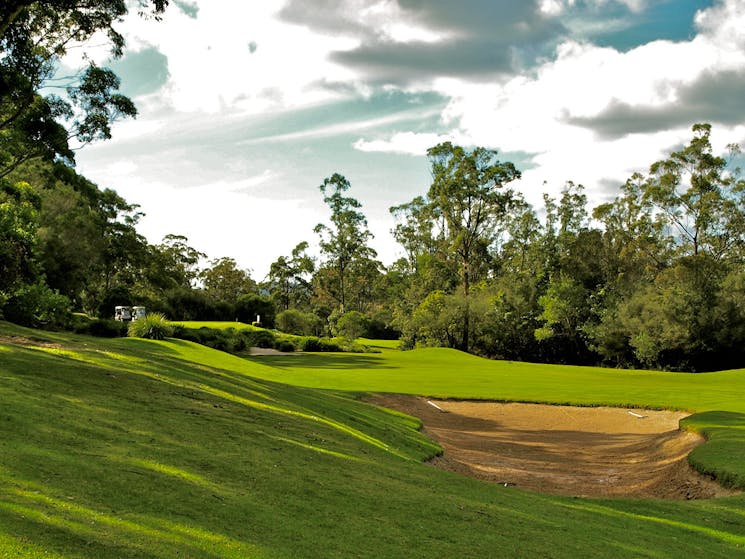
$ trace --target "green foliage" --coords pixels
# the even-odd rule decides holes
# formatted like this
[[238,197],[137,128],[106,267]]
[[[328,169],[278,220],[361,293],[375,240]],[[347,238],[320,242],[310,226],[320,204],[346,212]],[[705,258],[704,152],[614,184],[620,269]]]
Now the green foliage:
[[292,341],[285,339],[278,339],[275,344],[274,348],[282,352],[293,352],[297,349],[295,345]]
[[312,313],[305,313],[295,309],[288,309],[277,314],[275,321],[275,325],[280,331],[301,336],[314,335],[318,335],[322,332],[323,326],[322,320],[316,315]]
[[89,334],[98,337],[111,338],[128,336],[128,323],[108,318],[92,319],[86,326],[85,328],[80,329],[76,329],[76,332]]
[[[619,306],[617,319],[629,338],[629,343],[639,360],[647,366],[685,370],[714,370],[742,363],[743,353],[745,315],[739,303],[735,303],[742,291],[738,293],[736,276],[723,277],[724,270],[715,260],[705,254],[679,259],[676,265],[661,273],[653,284],[637,292]],[[726,284],[727,291],[721,289]]]
[[334,335],[342,337],[351,342],[367,333],[369,326],[369,319],[363,314],[358,311],[349,311],[340,316],[337,321],[333,330]]
[[162,340],[174,334],[174,329],[170,322],[161,313],[149,313],[144,317],[130,322],[128,326],[128,336],[156,340]]
[[210,267],[200,272],[200,278],[204,284],[205,292],[210,298],[219,301],[237,301],[240,297],[256,292],[256,283],[252,280],[248,271],[239,268],[234,258],[224,257],[210,261]]
[[296,246],[289,257],[281,256],[271,264],[268,276],[268,286],[272,297],[277,303],[278,308],[284,311],[290,310],[291,306],[308,306],[312,295],[312,286],[309,278],[315,269],[315,263],[313,258],[306,254],[309,244],[304,241]]
[[256,326],[271,328],[275,326],[275,307],[272,301],[268,297],[257,294],[247,294],[238,298],[235,304],[235,317],[239,322],[252,323],[256,321],[258,315],[261,323]]
[[428,295],[414,311],[410,322],[404,333],[406,344],[409,348],[415,345],[451,347],[457,347],[462,330],[462,326],[466,310],[466,302],[464,296],[449,295],[441,291],[434,291]]
[[657,218],[678,234],[672,240],[682,255],[696,255],[704,253],[717,258],[728,258],[733,256],[732,251],[741,240],[742,228],[742,193],[734,175],[727,171],[727,161],[722,157],[714,156],[710,140],[711,124],[696,124],[692,127],[693,137],[688,146],[670,155],[667,159],[656,162],[650,168],[650,176],[644,190],[645,199],[661,210]]
[[277,338],[273,332],[260,328],[234,327],[235,323],[226,323],[230,325],[226,328],[205,326],[193,327],[186,327],[182,325],[176,325],[173,336],[177,338],[194,342],[220,351],[240,353],[246,351],[251,347],[271,348],[275,346]]
[[0,310],[6,320],[25,326],[51,328],[63,328],[69,326],[71,319],[71,305],[68,298],[51,289],[41,281],[35,283],[22,286],[8,296]]
[[[208,298],[204,291],[182,287],[168,290],[164,294],[164,299],[162,303],[164,307],[164,312],[175,320],[187,321],[216,319],[214,302]],[[231,317],[220,317],[229,319]]]
[[192,288],[199,274],[197,268],[201,258],[206,258],[205,254],[188,245],[188,237],[170,234],[165,236],[162,243],[149,247],[149,260],[146,268],[147,280],[160,297],[166,290],[181,289],[188,290]]
[[539,328],[540,320],[539,316],[540,310],[537,300],[539,295],[540,283],[537,278],[517,272],[505,274],[482,294],[484,313],[481,329],[474,337],[473,348],[478,354],[503,359],[537,362],[544,361],[543,350],[546,344],[536,340],[535,331]]
[[[373,236],[369,230],[365,216],[358,209],[362,206],[358,200],[343,195],[351,188],[349,181],[340,174],[336,173],[324,180],[320,187],[325,202],[331,210],[331,226],[319,224],[313,229],[320,237],[319,245],[321,251],[328,259],[327,265],[330,272],[325,275],[327,282],[326,288],[344,313],[353,286],[351,281],[355,267],[361,267],[367,273],[377,269],[379,265],[375,260],[377,253],[367,244]],[[368,282],[370,277],[368,273],[364,275],[356,274],[359,279],[365,278]]]
[[[74,154],[67,142],[74,137],[82,144],[111,137],[111,124],[119,118],[136,115],[136,109],[129,99],[117,93],[120,79],[110,70],[96,66],[87,50],[93,37],[108,37],[113,58],[123,54],[124,38],[114,27],[128,12],[127,2],[96,0],[84,3],[63,1],[37,2],[26,0],[10,0],[0,6],[0,50],[4,55],[0,60],[0,134],[3,140],[0,150],[0,178],[27,162],[38,157],[52,162],[57,156],[72,162]],[[60,79],[56,74],[59,64],[70,48],[78,49],[82,59],[89,63],[86,68],[67,79]],[[165,8],[167,0],[155,0],[152,13],[158,16]],[[51,81],[56,89],[65,88],[66,98],[47,93]],[[143,8],[150,3],[143,1],[138,4]]]
[[[222,351],[234,351],[236,343],[234,336],[234,332],[229,329],[216,329],[205,327],[197,328],[186,328],[177,324],[174,328],[173,337],[194,342],[208,347]],[[246,349],[245,344],[241,349]]]
[[39,196],[28,183],[22,182],[12,185],[4,179],[0,179],[0,294],[7,294],[23,283],[33,281],[38,272],[35,260],[39,214],[41,203]]
[[247,347],[271,348],[275,346],[276,340],[275,334],[268,330],[260,329],[262,330],[244,330],[240,331],[241,338],[244,339]]
[[339,352],[343,351],[343,347],[329,339],[315,337],[314,336],[300,338],[299,349],[305,352]]

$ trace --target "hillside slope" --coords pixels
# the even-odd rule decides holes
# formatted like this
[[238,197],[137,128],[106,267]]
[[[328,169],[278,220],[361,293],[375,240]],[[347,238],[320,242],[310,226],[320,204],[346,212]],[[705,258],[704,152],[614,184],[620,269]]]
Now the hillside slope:
[[419,433],[417,420],[359,402],[343,393],[294,387],[257,379],[263,366],[182,341],[106,340],[31,331],[0,323],[0,557],[9,558],[188,557],[192,558],[415,557],[556,557],[683,556],[732,557],[745,550],[745,502],[740,498],[684,504],[649,501],[591,501],[539,495],[463,478],[420,463],[439,449]]

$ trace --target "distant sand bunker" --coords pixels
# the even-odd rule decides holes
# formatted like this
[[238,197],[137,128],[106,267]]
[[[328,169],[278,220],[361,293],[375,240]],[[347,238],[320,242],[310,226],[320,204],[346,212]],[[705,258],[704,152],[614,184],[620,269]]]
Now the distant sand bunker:
[[704,441],[701,436],[679,429],[679,421],[688,414],[678,412],[538,405],[529,404],[430,400],[442,410],[429,404],[426,399],[406,396],[375,396],[374,403],[402,411],[421,419],[426,433],[443,447],[445,453],[431,462],[437,467],[485,480],[545,493],[587,497],[613,497],[697,499],[731,495],[736,493],[693,471],[686,459],[691,450]]

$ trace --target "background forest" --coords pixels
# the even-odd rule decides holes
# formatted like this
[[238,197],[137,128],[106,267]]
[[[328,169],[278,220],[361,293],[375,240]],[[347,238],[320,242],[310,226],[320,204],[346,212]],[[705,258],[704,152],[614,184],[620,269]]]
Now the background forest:
[[[360,202],[350,194],[351,183],[339,173],[322,180],[319,191],[330,213],[289,255],[278,256],[266,278],[253,278],[230,257],[213,258],[190,246],[188,238],[174,233],[153,246],[137,231],[139,208],[109,189],[102,189],[74,171],[74,149],[110,137],[112,122],[137,113],[133,103],[120,94],[117,75],[92,63],[87,71],[60,84],[53,64],[67,49],[101,31],[109,36],[115,55],[124,47],[112,24],[127,10],[124,2],[42,3],[6,2],[0,12],[0,311],[5,319],[31,326],[70,327],[74,310],[107,319],[116,305],[143,305],[174,320],[260,320],[263,325],[302,335],[336,334],[340,328],[377,338],[400,338],[406,349],[421,345],[446,346],[500,359],[699,371],[741,367],[745,365],[745,183],[734,165],[740,147],[733,145],[721,156],[712,151],[710,124],[694,124],[690,142],[620,186],[614,201],[589,209],[582,185],[567,182],[559,198],[544,197],[544,208],[531,208],[517,189],[520,171],[492,150],[441,143],[428,151],[432,181],[428,192],[390,210],[398,222],[392,233],[406,256],[386,267],[378,261]],[[158,17],[166,3],[141,1],[142,17]],[[245,238],[246,244],[271,242],[271,230],[263,239]]]

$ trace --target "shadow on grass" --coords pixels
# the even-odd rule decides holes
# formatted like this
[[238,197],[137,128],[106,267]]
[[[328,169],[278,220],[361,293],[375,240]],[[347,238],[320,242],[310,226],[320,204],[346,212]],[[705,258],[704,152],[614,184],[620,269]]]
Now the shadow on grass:
[[397,368],[390,365],[388,361],[380,357],[367,355],[343,353],[332,353],[326,354],[309,353],[298,355],[279,355],[247,356],[246,359],[254,362],[273,367],[289,369],[296,368],[341,369],[390,369]]

